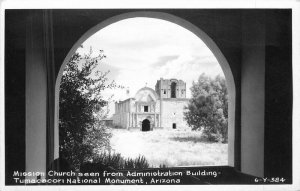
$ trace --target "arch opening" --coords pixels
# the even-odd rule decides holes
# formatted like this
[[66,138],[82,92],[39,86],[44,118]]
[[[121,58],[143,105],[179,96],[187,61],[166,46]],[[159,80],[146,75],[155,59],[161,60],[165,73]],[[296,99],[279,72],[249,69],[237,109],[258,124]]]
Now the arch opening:
[[176,98],[176,90],[177,86],[176,82],[172,82],[171,85],[171,98]]
[[148,119],[144,119],[142,122],[142,131],[150,131],[150,121]]
[[[91,29],[84,34],[74,45],[68,54],[63,63],[60,70],[57,78],[55,92],[56,92],[55,113],[56,111],[55,118],[55,131],[56,133],[55,142],[57,150],[59,146],[58,140],[58,136],[59,128],[58,130],[59,112],[59,87],[63,69],[69,59],[74,53],[79,46],[87,39],[91,36],[98,31],[115,22],[129,18],[139,17],[143,17],[156,18],[172,22],[181,26],[187,29],[193,33],[201,39],[210,49],[217,59],[224,73],[226,79],[228,90],[229,102],[228,109],[228,141],[229,146],[228,155],[229,159],[228,162],[230,166],[234,166],[234,144],[235,114],[235,85],[232,73],[228,63],[223,55],[220,50],[210,37],[206,34],[200,29],[187,21],[175,16],[169,14],[157,12],[133,12],[129,13],[116,16],[102,22]],[[142,123],[142,131],[150,131],[150,121],[146,118]],[[171,86],[171,98],[176,98],[176,83],[172,81]],[[177,128],[176,125],[175,123],[175,128]],[[55,155],[58,157],[58,154]],[[174,128],[174,124],[172,127]]]

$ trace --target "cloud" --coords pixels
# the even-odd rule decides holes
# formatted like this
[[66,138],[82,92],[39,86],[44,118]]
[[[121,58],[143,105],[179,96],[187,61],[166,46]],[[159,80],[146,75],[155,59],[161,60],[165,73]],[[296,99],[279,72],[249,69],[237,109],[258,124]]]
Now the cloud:
[[193,81],[197,80],[199,76],[201,73],[205,73],[210,76],[215,76],[219,74],[223,75],[222,74],[222,71],[220,67],[215,58],[210,56],[204,57],[195,56],[187,54],[179,56],[175,59],[169,60],[163,65],[160,65],[160,67],[154,67],[151,72],[152,74],[152,78],[155,76],[158,80],[160,76],[166,79],[174,78],[181,79],[186,82],[187,86],[187,96],[190,96],[190,92],[189,89],[191,86]]
[[157,61],[150,66],[152,67],[160,67],[166,64],[166,63],[176,59],[178,59],[179,55],[172,55],[168,56],[163,56],[159,57]]
[[108,62],[102,62],[97,68],[99,71],[104,72],[110,71],[109,72],[107,77],[111,80],[117,79],[116,78],[120,73],[120,69],[107,63]]
[[[211,76],[215,76],[219,74],[223,75],[222,70],[213,54],[203,41],[194,34],[186,29],[176,24],[164,20],[147,18],[134,18],[123,20],[110,25],[99,31],[85,42],[83,44],[87,51],[91,45],[94,51],[102,49],[107,56],[100,70],[110,70],[109,78],[124,86],[129,88],[130,92],[129,96],[133,97],[138,90],[146,85],[154,89],[156,83],[161,77],[165,79],[174,78],[181,79],[185,81],[187,85],[187,96],[190,95],[190,87],[193,81],[198,79],[199,75],[203,72]],[[126,96],[126,89],[117,89],[113,90],[107,90],[103,92],[103,97],[109,97],[113,94],[115,100],[123,100]],[[110,103],[111,115],[114,111],[114,106]]]

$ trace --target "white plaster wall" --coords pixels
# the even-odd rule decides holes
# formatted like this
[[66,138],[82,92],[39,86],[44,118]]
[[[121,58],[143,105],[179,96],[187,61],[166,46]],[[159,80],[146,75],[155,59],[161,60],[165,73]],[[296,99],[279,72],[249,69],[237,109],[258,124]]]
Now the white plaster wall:
[[265,32],[263,19],[265,19],[263,15],[257,18],[252,18],[253,15],[249,16],[245,15],[243,19],[252,20],[252,23],[243,26],[243,40],[241,82],[241,168],[242,172],[256,176],[264,177],[264,123],[265,101]]
[[116,126],[120,126],[124,128],[127,128],[129,125],[129,112],[119,112],[121,113],[114,114],[113,119],[113,125]]
[[132,100],[131,103],[130,108],[131,112],[136,112],[135,100]]
[[157,100],[155,107],[155,111],[156,113],[160,113],[160,100]]
[[46,123],[47,86],[47,82],[46,67],[44,62],[43,41],[42,29],[34,26],[34,19],[30,21],[27,27],[26,56],[26,167],[26,171],[33,172],[46,172]]
[[184,118],[183,111],[184,113],[184,107],[187,106],[188,102],[188,100],[163,100],[162,120],[162,127],[165,129],[172,129],[172,124],[175,123],[176,123],[176,127],[177,129],[181,129],[188,128],[188,126]]
[[128,128],[132,119],[130,121],[129,117],[130,113],[129,111],[132,111],[133,108],[131,104],[130,106],[130,99],[120,102],[115,105],[117,109],[115,112],[116,112],[113,116],[113,125],[116,126],[120,126],[124,128]]

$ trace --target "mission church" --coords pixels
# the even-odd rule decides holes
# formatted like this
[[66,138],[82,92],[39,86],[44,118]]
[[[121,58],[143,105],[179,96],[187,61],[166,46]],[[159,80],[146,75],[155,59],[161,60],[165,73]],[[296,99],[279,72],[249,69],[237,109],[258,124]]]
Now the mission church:
[[166,79],[160,78],[157,82],[155,86],[155,92],[153,89],[148,87],[144,87],[137,91],[135,97],[124,100],[123,101],[115,102],[115,113],[112,118],[113,120],[113,125],[117,127],[129,129],[139,129],[142,131],[148,131],[153,130],[157,128],[170,129],[184,129],[189,127],[184,119],[184,107],[187,106],[189,100],[186,96],[186,84],[184,81],[175,79]]

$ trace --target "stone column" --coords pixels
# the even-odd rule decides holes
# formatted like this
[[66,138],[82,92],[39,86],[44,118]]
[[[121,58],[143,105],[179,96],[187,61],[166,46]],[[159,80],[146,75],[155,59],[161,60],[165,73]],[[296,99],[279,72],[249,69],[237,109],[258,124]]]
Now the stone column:
[[156,116],[155,105],[153,105],[154,111],[154,127],[156,127]]

